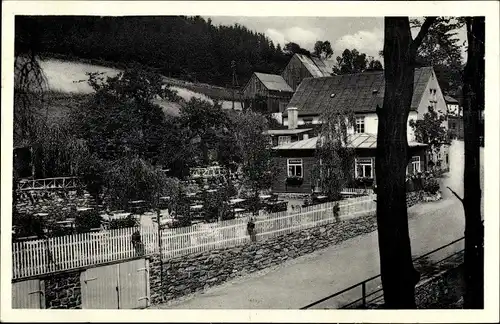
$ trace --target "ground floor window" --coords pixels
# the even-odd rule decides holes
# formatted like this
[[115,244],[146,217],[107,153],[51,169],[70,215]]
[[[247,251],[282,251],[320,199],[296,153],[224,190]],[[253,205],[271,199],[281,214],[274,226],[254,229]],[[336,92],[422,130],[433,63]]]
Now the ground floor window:
[[421,172],[421,169],[420,156],[413,156],[410,163],[410,172],[411,174],[415,174]]
[[373,158],[356,158],[355,163],[355,177],[358,178],[373,178]]
[[303,177],[303,163],[302,159],[288,159],[287,161],[288,177]]

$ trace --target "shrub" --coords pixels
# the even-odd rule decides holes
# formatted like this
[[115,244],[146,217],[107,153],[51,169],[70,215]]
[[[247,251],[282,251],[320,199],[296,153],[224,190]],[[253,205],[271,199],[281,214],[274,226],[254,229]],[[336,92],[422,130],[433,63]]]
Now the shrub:
[[138,220],[132,215],[130,215],[125,218],[119,219],[115,219],[111,220],[109,224],[109,228],[112,229],[125,228],[134,227],[138,225]]
[[75,229],[77,233],[87,232],[94,228],[98,228],[101,226],[102,218],[98,213],[96,210],[92,209],[93,210],[90,210],[78,213],[75,218]]
[[423,182],[423,190],[426,192],[431,194],[435,194],[439,191],[440,187],[439,182],[434,178],[425,178]]

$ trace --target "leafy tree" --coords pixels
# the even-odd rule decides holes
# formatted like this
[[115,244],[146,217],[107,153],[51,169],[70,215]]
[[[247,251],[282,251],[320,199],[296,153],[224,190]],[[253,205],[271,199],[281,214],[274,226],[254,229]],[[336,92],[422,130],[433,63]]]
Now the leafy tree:
[[217,152],[220,147],[219,145],[227,133],[226,128],[228,117],[226,112],[217,103],[213,104],[203,100],[194,98],[181,108],[179,120],[178,121],[183,129],[186,129],[191,143],[195,147],[194,151],[196,155],[194,158],[198,165],[205,166],[217,160]]
[[159,196],[171,196],[176,186],[176,181],[167,177],[164,172],[159,169],[154,167],[142,159],[125,157],[117,160],[110,163],[110,166],[106,173],[105,178],[106,194],[109,206],[116,209],[128,209],[128,202],[135,200],[144,200],[147,206],[152,206],[156,208],[159,201]]
[[331,45],[329,41],[317,41],[314,46],[314,54],[324,59],[328,59],[333,55],[333,51]]
[[333,71],[336,74],[348,74],[364,72],[366,69],[371,67],[376,68],[381,68],[382,66],[380,62],[375,60],[372,57],[369,63],[366,53],[360,53],[357,49],[348,50],[350,49],[345,49],[342,54],[342,56],[337,56],[336,60],[337,62],[336,66],[334,66]]
[[327,110],[322,117],[323,122],[321,126],[320,135],[320,139],[317,144],[316,153],[317,162],[314,168],[314,178],[318,180],[321,190],[327,195],[330,200],[339,200],[341,197],[340,193],[350,181],[354,157],[354,150],[346,146],[349,141],[348,129],[354,125],[355,119],[353,111],[347,108],[342,110]]
[[446,115],[439,113],[441,112],[436,111],[429,107],[429,111],[423,115],[423,119],[414,120],[410,120],[409,126],[414,130],[417,141],[423,143],[428,144],[431,152],[436,153],[439,151],[443,143],[447,143],[449,140],[449,136],[447,130],[443,125],[443,123],[446,119]]
[[383,70],[383,67],[380,61],[379,60],[375,60],[373,56],[372,58],[370,55],[368,64],[367,69],[377,71]]
[[[273,159],[271,145],[267,136],[263,133],[267,128],[267,123],[265,117],[255,112],[248,111],[241,114],[236,114],[232,116],[235,137],[238,153],[241,157],[242,170],[244,175],[244,181],[253,194],[253,197],[257,202],[260,191],[265,190],[270,188],[276,176],[276,165]],[[258,205],[253,205],[253,212],[258,212]]]
[[385,307],[392,309],[415,308],[415,286],[420,276],[413,266],[408,225],[408,218],[406,202],[406,187],[405,182],[406,168],[410,158],[407,135],[407,123],[413,91],[415,61],[418,49],[423,38],[436,18],[426,18],[416,38],[412,39],[408,17],[386,17],[384,23],[385,27],[384,38],[384,62],[385,92],[383,106],[377,109],[378,120],[378,130],[375,169],[377,185],[377,215],[381,276],[384,293]]
[[312,55],[311,54],[311,52],[303,48],[298,44],[293,42],[288,42],[290,43],[286,43],[283,50],[285,54],[291,56],[295,54],[300,54],[308,56]]
[[[98,74],[89,74],[89,82],[96,91],[85,106],[71,114],[74,137],[80,140],[79,172],[89,191],[99,204],[104,196],[113,207],[124,207],[129,199],[142,199],[151,204],[155,201],[153,196],[158,196],[167,182],[160,170],[163,162],[159,158],[165,147],[163,137],[168,131],[164,112],[161,107],[151,102],[157,98],[172,100],[178,100],[175,94],[166,87],[159,76],[145,71],[134,69],[123,72],[114,77],[109,77],[105,80]],[[157,180],[164,184],[158,184]]]
[[[458,36],[458,30],[464,26],[463,19],[448,17],[438,17],[422,41],[422,43],[417,52],[417,56],[416,60],[419,65],[429,66],[433,66],[441,88],[443,92],[455,96],[460,94],[461,83],[463,67],[461,55],[461,45]],[[410,21],[411,28],[420,28],[422,25],[421,19],[414,19]]]

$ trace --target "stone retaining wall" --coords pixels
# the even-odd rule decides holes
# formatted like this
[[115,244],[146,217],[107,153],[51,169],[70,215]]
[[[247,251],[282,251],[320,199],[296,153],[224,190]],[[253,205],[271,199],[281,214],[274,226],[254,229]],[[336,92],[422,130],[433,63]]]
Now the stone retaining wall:
[[415,290],[416,303],[418,308],[427,309],[441,309],[456,308],[456,304],[462,297],[465,292],[465,286],[463,274],[463,264],[451,269],[443,271],[437,275],[418,284]]
[[80,309],[82,304],[81,297],[81,289],[80,276],[81,270],[64,273],[45,278],[45,307],[48,309]]
[[152,305],[166,302],[222,283],[236,277],[270,267],[326,247],[333,244],[337,244],[349,238],[359,235],[370,233],[376,229],[376,217],[372,215],[333,223],[304,230],[232,248],[220,249],[185,256],[168,260],[163,265],[163,278],[160,278],[162,265],[156,257],[154,262],[150,261],[151,299]]

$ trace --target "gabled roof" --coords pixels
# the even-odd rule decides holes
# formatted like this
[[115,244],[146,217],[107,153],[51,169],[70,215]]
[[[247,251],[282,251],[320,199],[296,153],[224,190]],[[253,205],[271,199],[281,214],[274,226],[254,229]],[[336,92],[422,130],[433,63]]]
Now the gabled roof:
[[[348,135],[348,147],[356,149],[375,149],[377,144],[377,137],[375,134],[363,133],[357,133]],[[279,150],[305,150],[316,149],[317,143],[319,137],[313,137],[308,139],[289,143],[283,144],[275,147],[272,149]],[[423,147],[428,145],[419,142],[409,141],[408,144],[411,147]]]
[[311,73],[312,77],[324,77],[332,75],[333,66],[333,62],[329,60],[322,60],[321,58],[312,56],[311,57],[301,54],[295,54],[299,60],[300,60],[310,73]]
[[[326,109],[337,109],[337,107],[351,107],[354,112],[375,112],[377,105],[382,107],[385,87],[384,75],[383,71],[369,71],[369,72],[314,78],[307,78],[302,81],[292,98],[287,107],[297,107],[299,116],[310,115],[319,115]],[[434,71],[432,67],[415,68],[414,85],[414,94],[412,100],[411,107],[412,111],[417,109],[423,95],[429,79]]]
[[452,97],[445,95],[444,98],[446,103],[454,104],[458,104],[459,103],[458,100]]
[[286,82],[281,75],[269,74],[255,72],[256,77],[261,81],[268,90],[275,91],[293,92],[293,90]]

